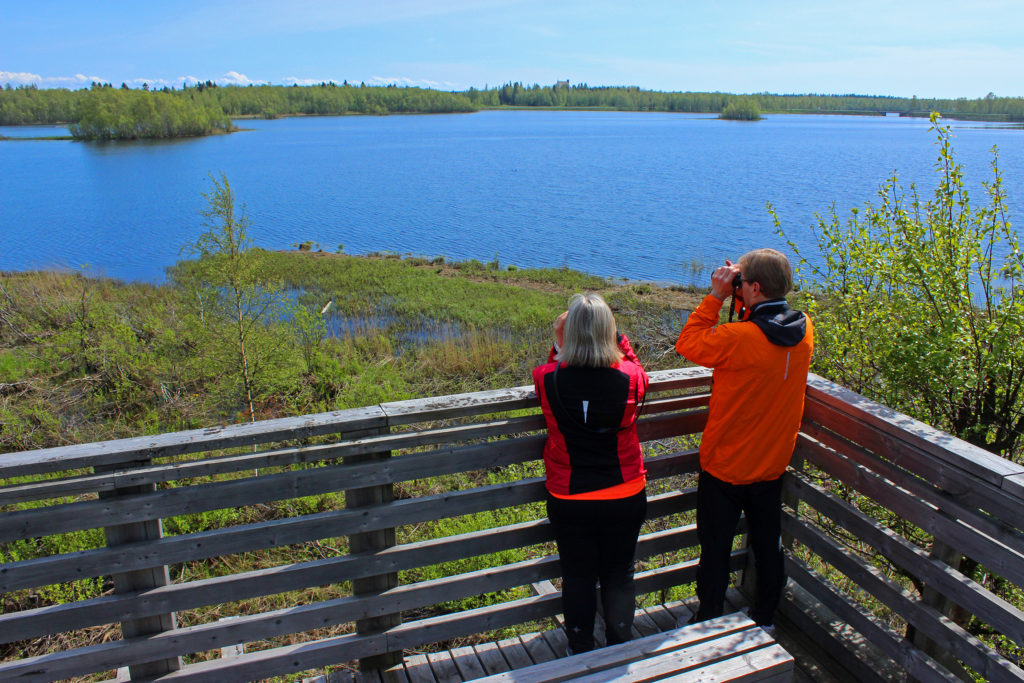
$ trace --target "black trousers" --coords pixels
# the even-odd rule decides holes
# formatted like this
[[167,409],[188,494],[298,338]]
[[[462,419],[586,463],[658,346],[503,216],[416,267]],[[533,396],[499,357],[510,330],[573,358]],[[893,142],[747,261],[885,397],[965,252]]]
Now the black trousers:
[[781,543],[781,503],[782,477],[775,480],[741,485],[730,484],[702,471],[698,477],[697,528],[701,550],[697,578],[697,594],[699,605],[696,621],[702,621],[723,615],[724,600],[729,580],[729,557],[741,511],[746,515],[749,546],[753,549],[756,575],[756,600],[750,616],[759,625],[771,625],[786,581]]
[[635,604],[635,593],[633,579],[635,550],[640,527],[646,516],[647,496],[643,491],[629,498],[597,501],[562,500],[548,494],[547,511],[555,533],[562,573],[563,612],[570,649],[574,654],[591,650],[594,646],[594,626],[596,610],[596,587],[599,582],[605,622],[607,644],[611,645],[630,640]]

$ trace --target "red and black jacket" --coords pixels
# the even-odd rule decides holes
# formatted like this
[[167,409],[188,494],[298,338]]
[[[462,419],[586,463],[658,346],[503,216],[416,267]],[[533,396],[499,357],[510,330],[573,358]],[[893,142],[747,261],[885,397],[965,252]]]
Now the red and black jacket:
[[646,475],[636,428],[637,408],[642,405],[648,379],[625,335],[619,335],[619,347],[624,355],[623,360],[607,368],[574,367],[554,361],[555,352],[553,348],[547,363],[532,370],[535,390],[541,404],[548,431],[544,452],[547,489],[556,496],[569,496],[597,491],[633,481]]

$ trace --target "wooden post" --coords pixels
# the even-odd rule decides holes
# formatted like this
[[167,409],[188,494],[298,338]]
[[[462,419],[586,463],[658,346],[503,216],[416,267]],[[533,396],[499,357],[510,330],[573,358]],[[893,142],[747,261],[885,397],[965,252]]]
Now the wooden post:
[[[906,635],[907,639],[964,681],[972,680],[963,667],[953,656],[949,651],[943,648],[908,623]],[[922,603],[933,607],[946,617],[954,617],[953,613],[957,606],[939,590],[926,583],[922,595]],[[930,555],[954,569],[959,570],[963,557],[960,551],[937,539],[933,539],[932,549]]]
[[[345,490],[346,509],[385,504],[394,501],[394,485],[390,484]],[[350,554],[381,550],[396,545],[396,532],[394,527],[377,531],[354,534],[348,537]],[[359,597],[378,594],[398,586],[398,573],[389,573],[352,580],[353,595]],[[378,633],[401,624],[401,613],[396,613],[356,621],[356,631],[360,634]],[[360,671],[384,670],[402,662],[402,652],[388,652],[359,660]],[[344,457],[344,463],[349,464],[386,460],[391,456],[390,450]],[[388,427],[381,427],[377,433],[384,434],[389,432]]]
[[[163,566],[112,574],[115,594],[130,593],[170,584],[168,568]],[[134,523],[105,527],[106,544],[111,547],[147,540],[162,538],[162,521],[157,519]],[[176,629],[176,618],[174,613],[133,619],[129,619],[121,622],[122,637],[126,639]],[[180,669],[182,664],[179,656],[166,659],[128,666],[131,680],[145,680]],[[120,487],[111,491],[98,493],[102,500],[156,491],[155,483],[136,486]],[[123,463],[97,466],[93,469],[97,473],[151,466],[152,461],[148,458]]]

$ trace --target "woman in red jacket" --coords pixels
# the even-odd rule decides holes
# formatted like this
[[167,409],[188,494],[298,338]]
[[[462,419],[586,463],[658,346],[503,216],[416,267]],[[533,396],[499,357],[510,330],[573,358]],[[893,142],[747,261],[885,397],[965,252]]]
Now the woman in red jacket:
[[612,312],[599,294],[577,294],[555,322],[555,344],[546,363],[533,370],[534,385],[547,425],[548,437],[544,450],[548,515],[556,536],[563,577],[563,606],[570,653],[590,651],[594,646],[593,630],[596,609],[595,586],[599,583],[609,645],[629,640],[635,608],[633,578],[634,554],[639,531],[646,514],[645,473],[636,426],[648,379],[626,337],[618,334]]

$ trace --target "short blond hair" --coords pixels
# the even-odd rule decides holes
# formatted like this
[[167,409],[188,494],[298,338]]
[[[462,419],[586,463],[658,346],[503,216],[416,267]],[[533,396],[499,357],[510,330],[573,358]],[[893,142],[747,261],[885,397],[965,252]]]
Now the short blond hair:
[[571,298],[564,327],[563,344],[556,360],[567,362],[570,366],[593,367],[609,367],[621,360],[623,356],[618,347],[616,325],[612,311],[602,297],[596,293],[576,294]]
[[769,299],[776,299],[785,297],[792,289],[792,271],[787,257],[782,253],[776,250],[768,248],[762,248],[747,253],[740,258],[739,263],[743,279],[749,282],[758,282],[765,297]]

